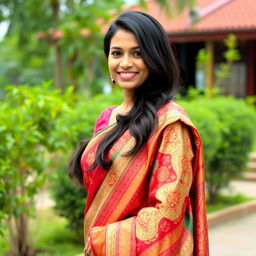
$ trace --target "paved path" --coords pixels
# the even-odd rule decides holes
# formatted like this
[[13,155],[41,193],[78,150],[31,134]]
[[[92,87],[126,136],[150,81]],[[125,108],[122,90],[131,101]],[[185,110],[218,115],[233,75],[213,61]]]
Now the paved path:
[[224,224],[211,228],[209,232],[210,256],[256,256],[256,211],[255,213],[245,217],[236,219],[232,221],[229,221]]
[[254,181],[234,181],[232,182],[231,183],[229,189],[228,189],[223,192],[230,194],[234,193],[232,194],[240,193],[250,197],[255,197],[256,199],[256,182]]
[[[209,230],[210,256],[256,256],[256,212],[245,217],[236,219],[217,226],[213,227]],[[256,197],[256,182],[240,181],[235,181],[231,183],[231,190],[228,192],[237,193],[242,193],[248,196]]]
[[36,204],[36,208],[39,209],[50,207],[53,207],[55,203],[51,197],[50,196],[48,191],[46,190],[48,189],[42,189],[39,194],[36,195],[35,200]]

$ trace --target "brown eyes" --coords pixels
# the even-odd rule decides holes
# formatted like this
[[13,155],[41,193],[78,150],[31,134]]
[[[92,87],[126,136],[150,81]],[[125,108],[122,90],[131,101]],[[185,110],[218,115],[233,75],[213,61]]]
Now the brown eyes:
[[[122,55],[122,52],[120,51],[112,51],[111,54],[113,56],[118,57]],[[131,54],[135,57],[140,57],[141,56],[141,52],[139,51],[135,51]]]
[[111,52],[111,55],[116,56],[120,56],[121,54],[121,52],[119,51],[115,51]]
[[132,54],[135,56],[141,56],[141,52],[140,51],[136,51]]

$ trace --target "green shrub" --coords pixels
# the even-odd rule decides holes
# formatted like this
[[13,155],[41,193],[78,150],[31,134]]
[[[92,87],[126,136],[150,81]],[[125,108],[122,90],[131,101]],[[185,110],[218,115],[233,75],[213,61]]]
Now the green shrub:
[[84,209],[86,198],[86,192],[84,188],[79,189],[75,187],[67,175],[67,162],[64,166],[60,166],[57,170],[56,174],[53,179],[51,185],[51,189],[53,197],[56,203],[54,208],[57,214],[64,217],[68,220],[68,228],[75,231],[77,236],[76,239],[82,241],[83,239],[83,227],[84,213]]
[[50,83],[44,83],[33,87],[26,85],[12,86],[8,86],[3,99],[0,103],[0,207],[0,232],[2,232],[4,224],[8,225],[10,237],[11,254],[16,255],[25,255],[29,256],[33,254],[33,246],[29,237],[28,219],[33,212],[34,204],[34,197],[43,185],[47,177],[47,170],[51,164],[50,157],[51,152],[66,148],[67,144],[54,135],[57,129],[60,134],[62,128],[55,125],[57,121],[69,108],[68,99],[72,100],[72,94],[68,90],[64,95],[57,90],[50,90]]
[[197,127],[201,135],[204,147],[205,157],[206,180],[209,199],[210,202],[216,202],[217,196],[222,188],[228,185],[231,179],[241,177],[246,167],[249,152],[251,151],[254,139],[254,128],[256,124],[256,113],[242,100],[237,99],[225,96],[219,97],[212,98],[198,97],[197,99],[187,102],[181,102],[181,105],[185,107],[189,115]]
[[220,123],[217,117],[216,113],[209,109],[209,104],[207,101],[203,102],[194,102],[196,101],[191,102],[179,101],[179,104],[183,106],[194,124],[197,128],[200,134],[203,144],[205,159],[205,170],[209,169],[212,161],[218,149],[221,139]]
[[217,115],[221,125],[221,142],[217,151],[210,165],[210,167],[207,171],[207,182],[210,202],[216,201],[216,197],[220,189],[228,185],[231,179],[241,177],[246,168],[246,165],[248,161],[248,156],[252,148],[256,123],[256,115],[254,111],[246,105],[244,101],[232,98],[233,97],[220,97],[210,100],[209,106]]

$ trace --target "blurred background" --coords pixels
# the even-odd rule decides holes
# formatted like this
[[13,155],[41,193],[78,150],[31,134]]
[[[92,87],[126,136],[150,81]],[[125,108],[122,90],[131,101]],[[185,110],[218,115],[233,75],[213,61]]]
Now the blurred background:
[[111,85],[105,56],[103,50],[103,36],[110,22],[123,10],[135,10],[147,12],[153,16],[163,25],[180,65],[182,76],[182,87],[175,100],[184,107],[199,130],[204,143],[208,217],[210,229],[210,243],[211,255],[216,256],[256,255],[253,251],[256,220],[256,70],[256,1],[248,0],[110,0],[0,0],[0,235],[0,255],[7,256],[57,255],[68,256],[81,254],[83,249],[83,218],[86,193],[83,188],[78,189],[67,177],[67,165],[80,140],[91,137],[96,118],[103,109],[111,105],[118,105],[122,100],[121,90]]

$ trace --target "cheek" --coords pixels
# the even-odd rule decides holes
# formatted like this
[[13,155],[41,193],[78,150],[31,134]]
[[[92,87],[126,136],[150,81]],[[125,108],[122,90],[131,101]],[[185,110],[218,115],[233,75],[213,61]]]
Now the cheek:
[[144,70],[143,74],[144,72],[143,76],[145,80],[147,79],[149,75],[149,71],[147,67],[145,67]]
[[149,69],[148,68],[144,62],[145,61],[141,61],[140,66],[140,68],[143,72],[143,76],[148,77],[149,73]]
[[108,63],[109,70],[114,70],[115,69],[117,65],[115,61],[109,60]]

